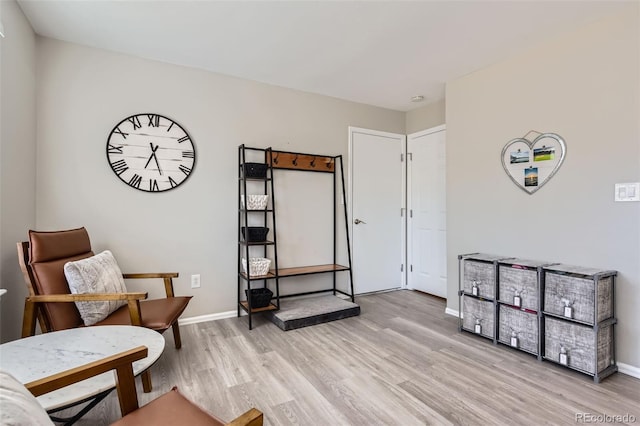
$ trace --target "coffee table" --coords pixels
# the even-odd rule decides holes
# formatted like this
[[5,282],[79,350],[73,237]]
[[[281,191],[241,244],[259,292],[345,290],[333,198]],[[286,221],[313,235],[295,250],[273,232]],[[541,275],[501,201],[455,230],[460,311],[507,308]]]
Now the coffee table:
[[[143,345],[148,348],[148,356],[133,363],[134,375],[139,375],[153,365],[163,352],[165,345],[165,339],[160,333],[146,328],[134,326],[91,326],[46,333],[13,341],[0,345],[0,368],[12,374],[16,379],[25,384],[46,377]],[[107,372],[38,397],[39,402],[50,414],[86,402],[90,403],[71,419],[52,419],[72,424],[110,393],[116,386],[114,372]]]

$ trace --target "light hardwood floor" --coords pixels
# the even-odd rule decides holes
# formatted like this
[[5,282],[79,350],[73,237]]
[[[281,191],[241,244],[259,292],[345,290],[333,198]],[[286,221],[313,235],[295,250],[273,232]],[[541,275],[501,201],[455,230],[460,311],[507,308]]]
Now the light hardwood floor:
[[[286,332],[260,317],[256,317],[253,331],[248,330],[246,317],[182,326],[183,349],[175,350],[170,332],[165,334],[167,342],[164,354],[152,368],[154,391],[143,395],[139,382],[139,401],[144,404],[176,385],[187,397],[221,418],[229,420],[254,406],[263,411],[266,425],[417,425],[430,424],[509,425],[576,424],[577,413],[597,415],[633,415],[640,423],[640,380],[618,373],[595,385],[589,377],[547,362],[538,362],[534,357],[457,330],[457,319],[444,314],[445,303],[441,300],[408,290],[356,297],[362,309],[361,316]],[[107,424],[119,418],[117,399],[114,392],[76,424],[83,425]]]

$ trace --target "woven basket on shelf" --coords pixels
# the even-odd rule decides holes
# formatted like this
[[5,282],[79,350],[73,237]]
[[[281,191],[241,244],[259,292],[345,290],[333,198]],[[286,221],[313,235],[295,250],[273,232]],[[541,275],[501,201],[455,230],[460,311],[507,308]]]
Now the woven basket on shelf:
[[255,289],[251,289],[251,291],[245,290],[245,292],[249,305],[252,309],[255,308],[263,308],[268,306],[270,302],[273,295],[273,292],[267,288],[259,288]]
[[266,178],[267,172],[267,164],[263,163],[256,163],[248,162],[244,164],[245,177],[252,178]]
[[[246,197],[247,202],[246,205],[248,210],[263,210],[267,207],[268,195],[264,195],[248,194]],[[243,194],[241,197],[241,207],[245,209],[245,197]]]
[[253,227],[242,227],[242,236],[245,241],[250,242],[261,242],[266,241],[267,236],[269,229],[268,227]]
[[[263,276],[268,274],[271,260],[267,258],[249,258],[249,277],[259,276]],[[243,272],[247,274],[247,264],[246,259],[242,258],[242,264]]]

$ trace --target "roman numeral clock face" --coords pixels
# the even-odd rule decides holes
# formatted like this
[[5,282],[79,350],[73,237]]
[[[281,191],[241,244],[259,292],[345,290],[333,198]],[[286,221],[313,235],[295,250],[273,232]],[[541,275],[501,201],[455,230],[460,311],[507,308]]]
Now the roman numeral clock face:
[[195,162],[195,150],[191,138],[179,124],[168,118],[157,114],[138,114],[126,118],[117,124],[110,134],[107,143],[107,155],[109,163],[114,173],[124,182],[133,188],[148,192],[160,192],[172,189],[180,185],[189,177],[193,170]]

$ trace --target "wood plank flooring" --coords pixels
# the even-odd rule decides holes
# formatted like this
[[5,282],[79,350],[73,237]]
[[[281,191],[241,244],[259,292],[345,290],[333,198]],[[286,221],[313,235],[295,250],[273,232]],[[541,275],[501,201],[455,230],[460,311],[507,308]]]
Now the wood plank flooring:
[[[166,333],[166,349],[160,360],[152,367],[153,391],[145,395],[138,381],[139,403],[144,404],[177,385],[186,396],[220,418],[230,420],[253,406],[263,411],[266,425],[500,425],[576,424],[576,413],[599,415],[633,415],[640,423],[640,380],[617,373],[596,385],[589,377],[547,362],[538,362],[534,357],[457,330],[457,319],[444,314],[445,303],[441,300],[408,290],[356,297],[361,307],[361,316],[285,332],[260,316],[254,317],[254,329],[249,331],[245,317],[181,326],[183,349],[175,350],[171,333]],[[120,417],[116,395],[112,394],[76,424],[81,425],[108,424]]]

